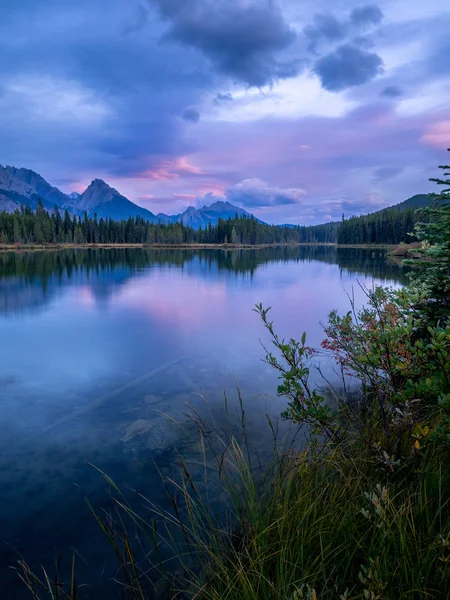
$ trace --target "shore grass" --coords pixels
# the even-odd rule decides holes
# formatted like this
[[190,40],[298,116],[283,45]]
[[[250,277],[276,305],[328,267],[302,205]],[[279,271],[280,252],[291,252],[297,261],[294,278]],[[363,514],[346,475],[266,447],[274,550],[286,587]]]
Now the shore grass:
[[[377,464],[343,446],[323,447],[311,441],[303,450],[286,438],[274,444],[272,458],[262,467],[245,437],[245,422],[242,414],[243,433],[238,439],[210,429],[204,422],[198,422],[200,456],[188,463],[180,457],[179,472],[164,479],[167,492],[167,506],[156,506],[149,498],[125,496],[106,474],[100,473],[110,487],[117,510],[108,515],[93,513],[118,558],[117,598],[159,600],[377,600],[422,599],[447,600],[450,596],[450,517],[449,466],[443,455],[432,450],[421,456],[422,464],[407,478],[381,477]],[[73,600],[85,597],[76,582],[76,567],[72,562],[70,580],[63,582],[61,578],[34,574],[23,561],[18,569],[34,600],[46,598]]]
[[[212,600],[267,600],[318,599],[449,598],[449,499],[443,495],[442,464],[439,459],[405,486],[404,482],[381,484],[372,472],[374,466],[348,457],[340,448],[324,455],[310,451],[288,453],[281,457],[263,474],[255,474],[250,467],[243,448],[233,442],[224,460],[229,470],[224,482],[228,501],[225,511],[236,519],[235,529],[225,529],[222,523],[211,522],[209,509],[189,486],[188,479],[178,488],[189,508],[185,521],[181,517],[175,521],[186,534],[186,544],[173,548],[181,557],[191,544],[197,558],[192,567],[184,565],[184,577],[189,583],[192,592],[188,597]],[[187,590],[182,580],[176,582],[172,589]]]
[[247,244],[43,244],[39,245],[35,244],[0,244],[0,252],[15,252],[54,251],[70,249],[118,249],[122,248],[137,249],[200,249],[246,250],[276,247],[300,247],[315,246],[341,248],[370,249],[393,249],[397,246],[384,244],[348,244],[326,243],[278,243],[276,244],[257,244],[253,245]]

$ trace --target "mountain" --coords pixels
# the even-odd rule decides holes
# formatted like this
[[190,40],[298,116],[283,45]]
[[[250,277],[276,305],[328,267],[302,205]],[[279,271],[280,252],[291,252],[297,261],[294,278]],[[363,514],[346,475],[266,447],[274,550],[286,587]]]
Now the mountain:
[[86,210],[89,217],[97,214],[98,218],[111,218],[117,220],[140,216],[150,222],[154,223],[159,221],[154,214],[146,209],[136,205],[100,179],[95,179],[82,195],[76,192],[66,195],[57,188],[51,185],[38,174],[31,170],[0,165],[0,210],[12,212],[21,206],[28,204],[33,210],[40,199],[46,209],[53,210],[56,204],[62,210],[68,210],[71,214],[82,216]]
[[96,213],[98,218],[118,220],[126,219],[139,216],[152,223],[158,222],[157,217],[150,211],[133,203],[115,189],[110,186],[100,179],[95,179],[81,195],[71,194],[65,206],[72,213],[81,216],[86,212],[89,217],[94,216]]
[[250,213],[226,201],[217,201],[210,205],[197,208],[190,206],[182,213],[175,215],[168,215],[161,213],[155,216],[152,212],[135,204],[116,190],[100,179],[94,179],[85,191],[81,194],[74,192],[70,194],[65,194],[55,187],[51,186],[48,182],[35,172],[27,169],[0,165],[0,211],[13,212],[22,205],[28,204],[34,210],[40,198],[47,210],[53,210],[55,205],[64,210],[68,210],[72,215],[83,216],[85,211],[90,218],[96,214],[98,218],[118,220],[139,216],[151,223],[174,223],[178,222],[196,229],[207,227],[210,222],[214,226],[220,218],[225,219],[232,218],[236,215],[251,217]]
[[234,218],[236,214],[240,216],[252,217],[252,215],[243,209],[236,206],[226,201],[217,201],[209,206],[204,206],[200,208],[189,206],[184,212],[177,215],[170,216],[160,213],[157,216],[162,223],[172,223],[179,222],[194,229],[205,228],[210,224],[215,226],[220,218],[226,220],[230,218]]
[[30,208],[35,208],[39,197],[46,208],[51,209],[56,205],[63,206],[67,200],[67,196],[58,189],[52,186],[39,175],[33,171],[23,168],[17,168],[9,166],[4,167],[0,165],[0,209],[5,210],[9,212],[13,211],[22,204],[29,204]]

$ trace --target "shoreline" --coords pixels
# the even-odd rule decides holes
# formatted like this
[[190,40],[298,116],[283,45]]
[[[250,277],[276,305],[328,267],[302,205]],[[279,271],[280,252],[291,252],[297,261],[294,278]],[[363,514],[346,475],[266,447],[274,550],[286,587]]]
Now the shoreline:
[[388,244],[348,244],[326,243],[307,243],[303,242],[300,243],[247,244],[144,244],[140,243],[134,244],[99,244],[77,244],[73,243],[65,244],[44,244],[40,245],[32,244],[4,244],[0,245],[0,253],[13,252],[27,252],[58,251],[72,249],[84,250],[89,249],[179,249],[187,250],[210,249],[237,250],[245,250],[269,248],[282,247],[306,247],[310,246],[343,248],[366,249],[389,249],[396,248],[396,245]]

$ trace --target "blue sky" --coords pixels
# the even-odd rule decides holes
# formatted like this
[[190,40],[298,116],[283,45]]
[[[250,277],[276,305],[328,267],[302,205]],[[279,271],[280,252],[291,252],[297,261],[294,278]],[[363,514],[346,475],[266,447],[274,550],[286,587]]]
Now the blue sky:
[[444,150],[450,146],[450,7],[447,1],[383,0],[375,4],[345,0],[128,0],[20,0],[2,0],[0,26],[0,163],[31,168],[65,191],[82,191],[94,177],[101,177],[135,202],[156,212],[177,213],[187,207],[225,198],[270,222],[315,223],[371,211],[403,200],[415,193],[434,190],[427,180],[446,159]]

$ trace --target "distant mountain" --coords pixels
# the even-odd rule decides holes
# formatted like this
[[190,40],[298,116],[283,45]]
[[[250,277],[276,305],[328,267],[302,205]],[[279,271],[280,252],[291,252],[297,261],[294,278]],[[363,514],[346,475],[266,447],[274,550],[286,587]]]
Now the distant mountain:
[[133,203],[113,188],[100,179],[95,179],[81,195],[71,194],[65,206],[72,213],[81,216],[86,212],[89,218],[97,214],[98,218],[118,220],[126,219],[139,216],[150,222],[154,223],[158,222],[157,217],[150,211]]
[[252,215],[243,209],[236,206],[226,201],[217,201],[209,206],[204,206],[200,208],[189,206],[184,212],[177,215],[170,216],[160,213],[157,216],[162,223],[172,223],[179,222],[194,229],[204,228],[210,224],[215,226],[220,218],[225,219],[234,218],[236,215],[241,216],[252,217]]
[[408,209],[416,209],[431,205],[434,201],[436,197],[436,194],[417,194],[400,203],[388,208],[383,210],[396,209],[401,209],[399,210]]
[[39,175],[33,171],[27,169],[8,166],[4,167],[0,165],[0,209],[5,210],[9,212],[13,211],[22,204],[29,204],[30,208],[35,208],[38,200],[40,198],[45,207],[51,209],[56,205],[63,206],[67,201],[68,197],[55,187],[52,186]]
[[151,223],[174,223],[178,222],[196,229],[207,227],[209,223],[215,226],[220,218],[225,219],[232,218],[236,215],[251,217],[250,213],[226,201],[217,201],[210,205],[197,208],[190,206],[182,213],[175,215],[168,215],[161,213],[155,215],[150,211],[135,204],[116,190],[100,179],[94,179],[85,191],[81,194],[74,192],[66,195],[57,188],[52,186],[39,175],[33,171],[24,168],[4,167],[0,166],[0,210],[12,212],[21,206],[27,204],[34,210],[40,198],[47,210],[53,210],[56,204],[61,210],[68,210],[72,215],[83,216],[85,211],[90,218],[96,214],[98,218],[110,218],[116,220],[126,219],[139,216]]

